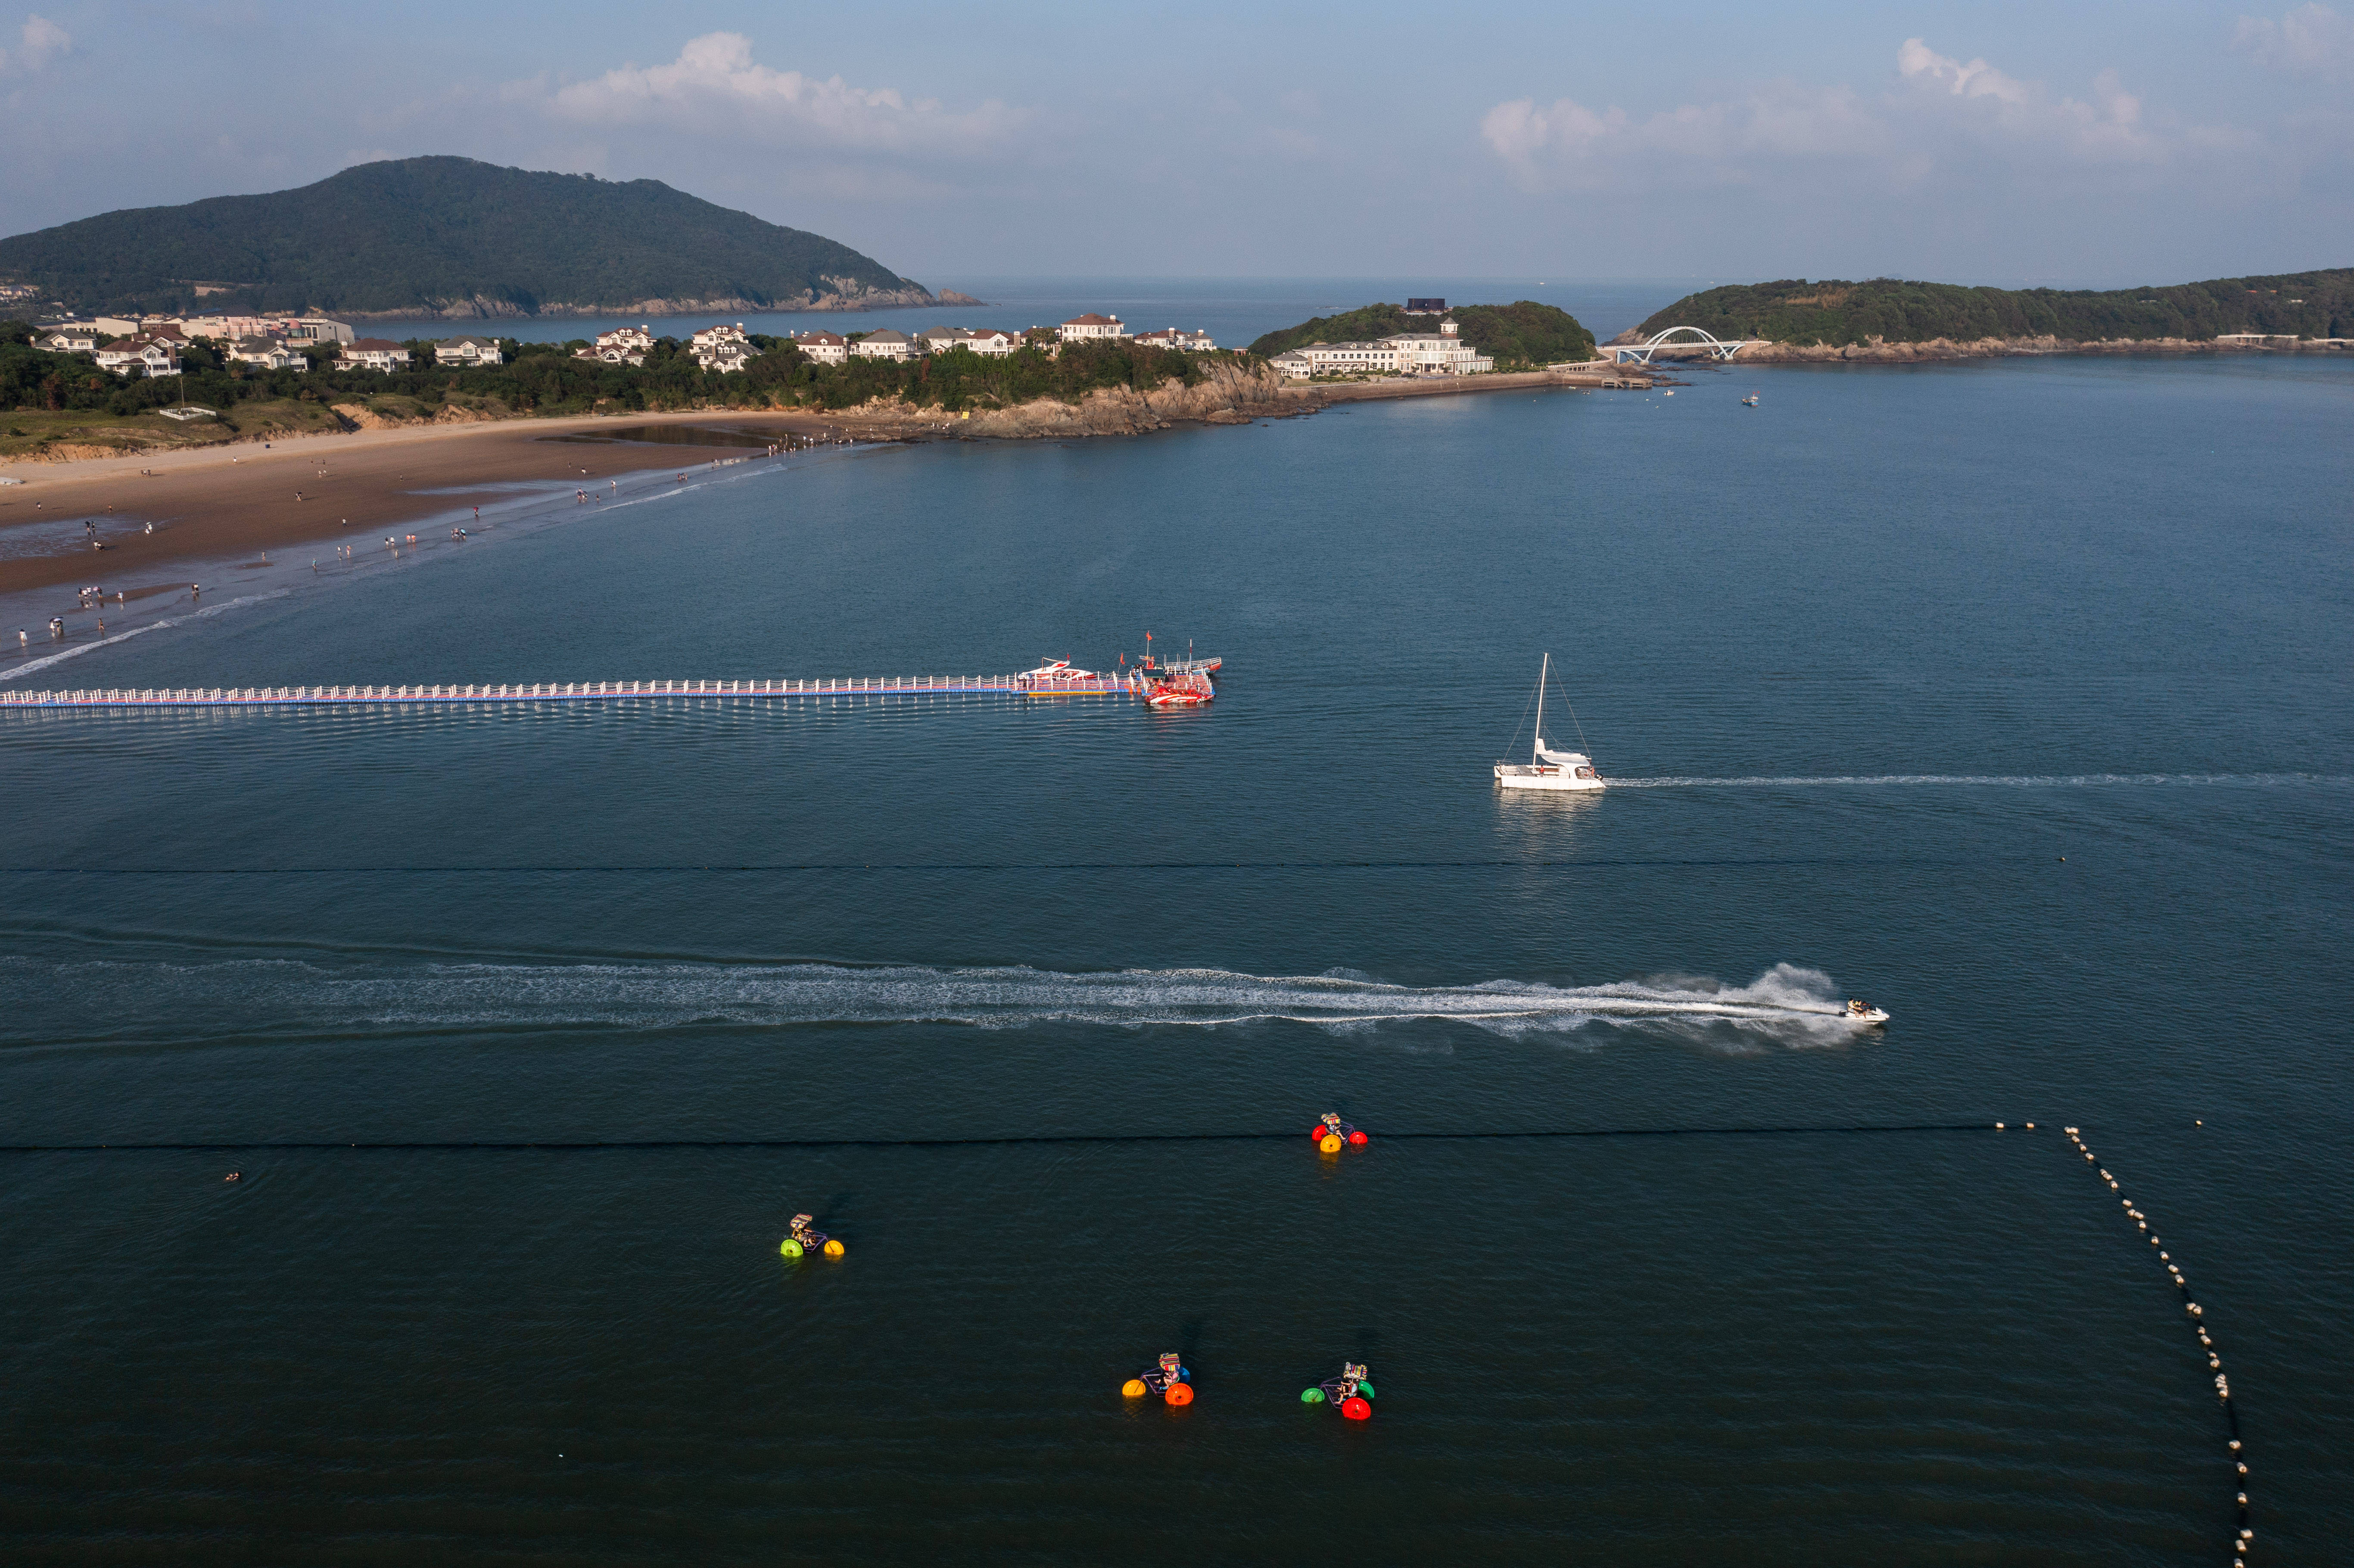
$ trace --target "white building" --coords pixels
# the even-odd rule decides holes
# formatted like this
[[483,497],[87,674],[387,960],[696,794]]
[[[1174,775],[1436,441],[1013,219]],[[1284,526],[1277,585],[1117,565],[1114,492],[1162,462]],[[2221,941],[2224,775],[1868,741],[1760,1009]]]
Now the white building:
[[283,340],[265,335],[256,335],[239,339],[229,344],[223,353],[229,363],[250,365],[272,370],[288,369],[306,372],[310,364],[304,355],[292,348]]
[[914,343],[908,335],[891,329],[884,329],[864,335],[850,344],[851,352],[861,357],[902,360],[908,358]]
[[1207,352],[1214,349],[1215,345],[1212,336],[1204,331],[1190,332],[1173,327],[1136,334],[1134,341],[1138,344],[1192,352]]
[[408,351],[401,344],[388,340],[368,338],[356,340],[345,344],[335,363],[338,371],[363,370],[387,374],[409,369]]
[[1297,376],[1351,375],[1396,375],[1401,365],[1398,350],[1390,340],[1310,344],[1285,352],[1271,362],[1284,375]]
[[285,320],[279,328],[290,342],[300,344],[323,344],[331,342],[343,345],[352,345],[355,342],[354,329],[346,323],[323,318],[302,317]]
[[654,338],[648,326],[642,324],[636,327],[621,327],[597,334],[594,340],[595,350],[620,349],[625,356],[635,355],[629,362],[634,364],[642,363],[644,356],[654,345]]
[[969,332],[962,345],[973,352],[987,356],[1008,356],[1022,344],[1019,335],[998,329],[981,329]]
[[1395,334],[1381,341],[1395,347],[1397,373],[1411,375],[1469,375],[1493,370],[1493,361],[1460,340],[1458,324],[1450,317],[1443,320],[1436,332],[1422,330]]
[[1064,342],[1081,340],[1115,340],[1128,336],[1127,329],[1118,317],[1087,313],[1060,323],[1058,330],[1059,339]]
[[52,352],[69,353],[95,353],[105,337],[90,323],[67,323],[49,329],[37,339],[37,346]]
[[849,353],[848,340],[841,334],[822,331],[815,331],[792,339],[804,356],[818,364],[838,365],[845,363]]
[[434,353],[437,365],[469,366],[498,366],[503,363],[503,355],[496,340],[473,336],[463,336],[435,344]]
[[111,342],[95,353],[98,366],[132,379],[179,375],[181,371],[175,342],[148,334],[136,334]]

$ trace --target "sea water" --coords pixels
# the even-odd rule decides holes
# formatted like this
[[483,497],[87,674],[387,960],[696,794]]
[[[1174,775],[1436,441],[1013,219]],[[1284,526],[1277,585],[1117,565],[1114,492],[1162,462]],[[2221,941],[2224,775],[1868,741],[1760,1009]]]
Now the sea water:
[[[172,685],[948,674],[1196,652],[1227,661],[1208,709],[1007,699],[0,714],[0,1143],[9,1201],[0,1218],[0,1522],[15,1562],[1265,1561],[1500,1562],[1588,1552],[1653,1563],[2224,1563],[2245,1488],[2258,1562],[2326,1562],[2354,1524],[2349,874],[2354,832],[2348,366],[2234,358],[1691,373],[1679,391],[1438,397],[1140,439],[827,452],[711,471],[670,495],[319,580],[105,648],[23,683]],[[1564,800],[1493,788],[1549,652],[1548,739],[1590,750],[1613,788]],[[2228,1467],[2226,1412],[2159,1250],[2184,1270],[2229,1375],[2251,1476]],[[1349,1359],[1371,1365],[1378,1413],[1361,1425],[1297,1397]],[[1119,1395],[1165,1349],[1185,1356],[1201,1397],[1182,1413]],[[778,1255],[797,1211],[847,1243],[839,1262]],[[1328,1161],[1306,1131],[1331,1108],[1373,1137]],[[1850,995],[1890,1009],[1884,1030],[1829,1017]],[[2062,1141],[2081,1126],[2118,1193]]]

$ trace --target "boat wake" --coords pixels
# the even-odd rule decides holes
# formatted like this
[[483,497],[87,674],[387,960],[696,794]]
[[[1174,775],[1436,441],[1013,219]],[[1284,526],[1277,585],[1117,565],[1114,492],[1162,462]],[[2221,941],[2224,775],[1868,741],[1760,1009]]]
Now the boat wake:
[[2092,774],[2027,776],[1957,775],[1794,776],[1609,778],[1611,789],[1742,787],[1881,786],[1984,786],[2025,788],[2073,788],[2111,786],[2166,786],[2262,787],[2303,785],[2337,786],[2354,784],[2354,777],[2306,773],[2271,773],[2264,774]]
[[[1019,967],[967,968],[665,964],[432,964],[355,969],[294,959],[243,959],[196,965],[101,960],[55,965],[19,958],[0,960],[0,1002],[16,996],[20,1024],[0,1030],[21,1044],[86,1045],[132,1040],[189,1040],[189,1019],[239,1018],[238,1039],[482,1030],[663,1030],[710,1025],[775,1029],[824,1025],[934,1024],[1000,1029],[1055,1024],[1218,1027],[1278,1021],[1353,1031],[1427,1021],[1450,1021],[1508,1035],[1613,1027],[1721,1037],[1726,1030],[1797,1045],[1843,1042],[1856,1035],[1827,974],[1783,963],[1744,986],[1679,975],[1578,988],[1500,979],[1465,986],[1410,987],[1344,974],[1265,977],[1216,969],[1138,969],[1069,973]],[[72,996],[71,1018],[38,1019],[40,996]],[[102,1033],[70,1025],[92,1017],[110,1021]]]

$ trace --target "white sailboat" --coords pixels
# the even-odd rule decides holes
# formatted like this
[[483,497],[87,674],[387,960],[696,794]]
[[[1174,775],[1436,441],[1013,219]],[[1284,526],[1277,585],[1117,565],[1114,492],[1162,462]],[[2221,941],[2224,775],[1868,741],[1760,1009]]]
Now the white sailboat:
[[[1527,765],[1499,761],[1493,770],[1499,787],[1505,789],[1597,791],[1606,787],[1587,753],[1549,748],[1544,738],[1544,699],[1549,678],[1549,652],[1543,656],[1532,757]],[[1572,709],[1573,726],[1576,727],[1575,716]],[[1580,728],[1581,746],[1585,741]]]

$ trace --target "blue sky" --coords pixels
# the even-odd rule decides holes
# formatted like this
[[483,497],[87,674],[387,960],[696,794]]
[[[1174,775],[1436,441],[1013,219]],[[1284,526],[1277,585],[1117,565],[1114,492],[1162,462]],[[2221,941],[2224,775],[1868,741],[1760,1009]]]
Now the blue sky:
[[285,5],[260,0],[43,0],[33,9],[0,8],[0,232],[15,233],[106,210],[300,185],[367,159],[440,152],[618,178],[648,177],[851,244],[929,285],[1021,275],[1694,277],[1911,276],[1962,281],[2128,284],[2354,262],[2354,4],[1744,5]]

